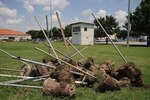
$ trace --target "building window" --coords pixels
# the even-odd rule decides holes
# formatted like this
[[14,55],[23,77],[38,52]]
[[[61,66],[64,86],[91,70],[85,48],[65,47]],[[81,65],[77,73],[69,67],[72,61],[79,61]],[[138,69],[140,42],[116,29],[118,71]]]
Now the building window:
[[87,28],[84,28],[84,31],[87,31]]
[[8,37],[8,39],[13,40],[15,40],[15,37]]
[[78,35],[80,33],[74,33],[74,35]]
[[76,27],[73,27],[73,32],[80,32],[80,26]]

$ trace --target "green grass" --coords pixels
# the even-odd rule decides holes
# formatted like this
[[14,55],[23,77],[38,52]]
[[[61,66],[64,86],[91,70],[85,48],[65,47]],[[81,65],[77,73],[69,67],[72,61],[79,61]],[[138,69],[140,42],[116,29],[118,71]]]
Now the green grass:
[[[77,93],[75,98],[73,99],[78,100],[150,100],[150,89],[146,89],[133,87],[129,87],[123,88],[119,91],[108,91],[104,93],[99,93],[95,92],[92,88],[84,87],[80,87],[80,85],[77,89]],[[58,97],[46,96],[42,96],[42,92],[40,89],[36,89],[22,88],[14,87],[0,86],[0,100],[53,100],[60,100],[64,99],[65,100],[70,99],[67,97]],[[124,46],[118,45],[117,46],[123,54],[128,61],[133,61],[141,70],[146,84],[150,84],[150,48],[148,47],[132,47],[128,48]],[[24,42],[0,42],[0,48],[5,50],[14,55],[19,56],[41,62],[41,60],[45,55],[38,51],[34,49],[34,47],[38,47],[47,51],[48,51],[47,47],[42,43],[37,44]],[[88,48],[81,53],[87,57],[95,57],[95,58],[94,62],[98,64],[103,62],[106,60],[110,60],[116,63],[114,67],[118,67],[125,63],[124,62],[118,54],[112,45],[95,45],[93,46],[88,46]],[[20,62],[10,58],[10,57],[0,51],[0,67],[3,68],[20,69],[23,64]],[[54,42],[56,43],[52,43],[55,48],[65,53],[66,53],[66,50],[64,44],[59,42]],[[12,72],[4,71],[0,70],[0,74],[4,74],[19,75],[19,73],[17,72]],[[42,85],[42,82],[23,82],[22,84]],[[13,78],[0,77],[0,81],[12,80]],[[76,52],[73,48],[69,46],[69,52],[70,54]],[[79,55],[74,57],[77,60],[82,60],[82,59]],[[79,49],[81,49],[86,46],[83,46],[75,45]]]

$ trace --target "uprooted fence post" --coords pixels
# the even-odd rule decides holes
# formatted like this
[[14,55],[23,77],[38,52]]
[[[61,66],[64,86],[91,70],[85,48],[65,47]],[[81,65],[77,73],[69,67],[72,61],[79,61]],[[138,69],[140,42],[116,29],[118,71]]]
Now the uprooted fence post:
[[109,39],[110,41],[113,45],[121,57],[126,64],[127,62],[127,61],[120,51],[114,43],[110,38],[108,34],[101,24],[98,20],[92,12],[92,14],[93,16],[102,29],[106,35]]
[[44,35],[47,40],[47,41],[51,47],[53,52],[57,59],[58,57],[52,45],[45,32],[39,22],[36,16],[35,15],[35,19],[38,24],[40,27]]
[[44,87],[40,86],[36,86],[26,85],[12,84],[2,83],[0,83],[1,86],[7,86],[18,87],[31,88],[38,89],[42,89]]
[[[27,59],[21,57],[17,57],[13,55],[12,55],[9,53],[1,49],[0,50],[1,51],[8,55],[12,58],[20,61],[27,62],[40,65],[45,66],[51,68],[57,68],[54,66],[42,63],[35,61]],[[24,64],[26,64],[25,62]]]
[[2,83],[10,84],[19,83],[25,81],[37,79],[42,78],[46,78],[50,76],[51,75],[45,75],[43,76],[31,77],[23,79],[13,80],[1,82]]
[[57,58],[52,55],[48,53],[43,50],[36,47],[34,48],[42,52],[43,53],[48,55],[62,62],[75,69],[76,69],[81,72],[85,74],[94,78],[97,78],[92,74],[91,73],[93,72],[90,73],[86,71],[83,71],[82,69],[72,65],[66,62],[61,59]]
[[86,59],[78,50],[70,41],[66,39],[64,34],[60,20],[58,13],[56,11],[56,15],[60,26],[61,32],[61,36],[62,34],[65,44],[66,45],[67,45],[66,42],[67,42],[79,53],[82,58],[86,60]]
[[68,56],[69,54],[69,50],[66,40],[65,36],[61,23],[58,13],[56,12],[57,19],[60,27],[62,38],[63,36],[64,43],[66,47]]
[[[47,67],[54,69],[57,67],[51,65],[42,63],[35,61],[23,58],[14,56],[7,52],[1,49],[0,50],[1,51],[5,53],[11,57],[12,58],[18,60],[22,62],[28,62],[30,63],[39,65]],[[80,75],[84,75],[83,74],[72,71],[70,72],[72,73]],[[29,64],[27,64],[27,65],[28,65]],[[26,63],[25,63],[25,64],[26,64]]]
[[9,71],[21,72],[25,72],[24,71],[15,69],[11,69],[5,68],[0,68],[0,70]]
[[[77,62],[75,60],[70,57],[66,55],[60,51],[54,48],[55,51],[67,58],[71,60]],[[44,43],[45,45],[51,48],[47,43]]]
[[[70,56],[71,58],[78,54],[78,52],[76,52]],[[78,51],[81,52],[87,48],[89,47],[87,46]]]

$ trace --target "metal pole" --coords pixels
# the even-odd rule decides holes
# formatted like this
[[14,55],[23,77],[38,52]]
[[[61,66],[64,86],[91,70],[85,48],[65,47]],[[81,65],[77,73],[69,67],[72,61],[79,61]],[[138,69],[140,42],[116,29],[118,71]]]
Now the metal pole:
[[38,20],[36,16],[35,15],[35,19],[38,24],[40,27],[42,31],[48,42],[51,47],[53,52],[57,59],[58,57],[51,43],[43,29]]
[[74,66],[66,62],[61,59],[57,58],[54,56],[48,53],[43,50],[36,47],[34,48],[40,51],[45,54],[46,54],[62,62],[75,69],[76,69],[81,72],[85,74],[94,78],[97,78],[92,74],[91,73],[93,72],[90,73],[81,69],[79,66]]
[[[77,62],[75,60],[70,57],[66,55],[60,51],[54,48],[55,51],[67,58],[71,60]],[[45,45],[51,48],[47,43],[44,43]]]
[[57,19],[60,27],[62,38],[63,36],[64,43],[66,47],[67,51],[67,55],[69,55],[69,50],[68,45],[66,41],[65,35],[63,30],[61,22],[57,11],[56,13]]
[[[78,50],[70,41],[66,39],[66,40],[77,52],[85,61],[86,59]],[[60,33],[58,29],[56,27],[56,30]]]
[[[1,51],[5,53],[11,57],[11,58],[21,61],[30,62],[28,63],[36,64],[46,67],[52,68],[55,69],[56,67],[51,65],[42,63],[35,61],[23,58],[14,56],[7,52],[1,49],[0,50]],[[73,72],[72,70],[71,72]],[[53,58],[54,58],[54,57],[53,56]],[[39,65],[39,67],[40,67],[40,66]]]
[[57,68],[54,66],[42,63],[35,61],[27,59],[20,57],[18,57],[14,56],[7,52],[1,49],[0,50],[1,51],[8,55],[12,58],[18,60],[27,62],[40,65],[52,68]]
[[2,83],[0,83],[1,86],[7,86],[18,87],[31,88],[38,89],[42,89],[44,87],[40,86],[37,86],[25,85],[12,84]]
[[[71,58],[78,54],[78,52],[76,52],[70,56],[70,57],[66,55],[60,51],[54,48],[55,51],[67,58],[76,62],[74,59]],[[87,46],[82,49],[78,51],[81,52],[87,48],[89,46]],[[47,46],[50,47],[47,43],[43,43]]]
[[92,12],[92,14],[93,16],[100,26],[106,35],[109,39],[110,41],[113,45],[121,57],[124,61],[126,64],[127,62],[127,61],[124,57],[120,51],[114,43],[110,38],[108,34],[101,24],[98,20]]
[[128,26],[127,39],[127,47],[129,47],[129,39],[130,29],[131,31],[130,26],[130,0],[128,0]]
[[30,78],[32,77],[21,76],[13,75],[1,74],[0,75],[2,77],[8,77],[19,78],[28,79],[26,78]]
[[[87,46],[85,47],[78,51],[81,52],[87,48],[89,46]],[[78,52],[75,53],[70,56],[71,58],[78,54]]]
[[48,39],[49,37],[49,33],[48,30],[49,32],[48,25],[48,16],[46,14],[46,23],[47,33]]
[[23,72],[25,71],[14,69],[10,69],[4,68],[0,68],[0,70],[11,71],[19,72]]
[[86,59],[79,51],[70,41],[66,39],[67,42],[75,49],[84,60],[86,60]]
[[51,24],[50,28],[51,36],[51,41],[53,36],[52,27],[52,5],[51,0],[50,1],[50,14],[51,18],[50,16],[51,20]]
[[50,76],[51,75],[47,75],[43,76],[40,76],[28,78],[21,79],[15,80],[5,81],[0,83],[4,83],[11,84],[18,83],[29,80],[33,80],[41,78],[46,78]]
[[[47,32],[48,40],[49,38],[49,34],[48,21],[48,16],[46,14],[46,22]],[[50,52],[50,48],[48,48],[49,54]]]

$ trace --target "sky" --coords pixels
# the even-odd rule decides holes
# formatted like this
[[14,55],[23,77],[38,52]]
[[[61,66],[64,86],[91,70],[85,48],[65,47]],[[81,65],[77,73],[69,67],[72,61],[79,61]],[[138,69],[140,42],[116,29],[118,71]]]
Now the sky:
[[[45,16],[48,15],[49,27],[50,30],[51,21],[51,17],[50,17],[52,14],[52,27],[59,27],[59,26],[56,15],[56,10],[59,14],[60,19],[63,27],[72,23],[79,22],[87,22],[92,23],[94,19],[91,14],[92,11],[94,13],[96,17],[105,17],[106,15],[110,15],[114,16],[119,23],[120,26],[122,26],[126,20],[127,20],[125,16],[128,14],[128,0],[0,0],[0,28],[4,28],[18,30],[16,31],[26,32],[30,30],[40,30],[40,28],[37,23],[35,19],[35,15],[36,16],[41,25],[43,29],[46,29],[46,25]],[[131,12],[135,11],[135,8],[140,4],[141,0],[131,0],[131,4],[130,8]]]

